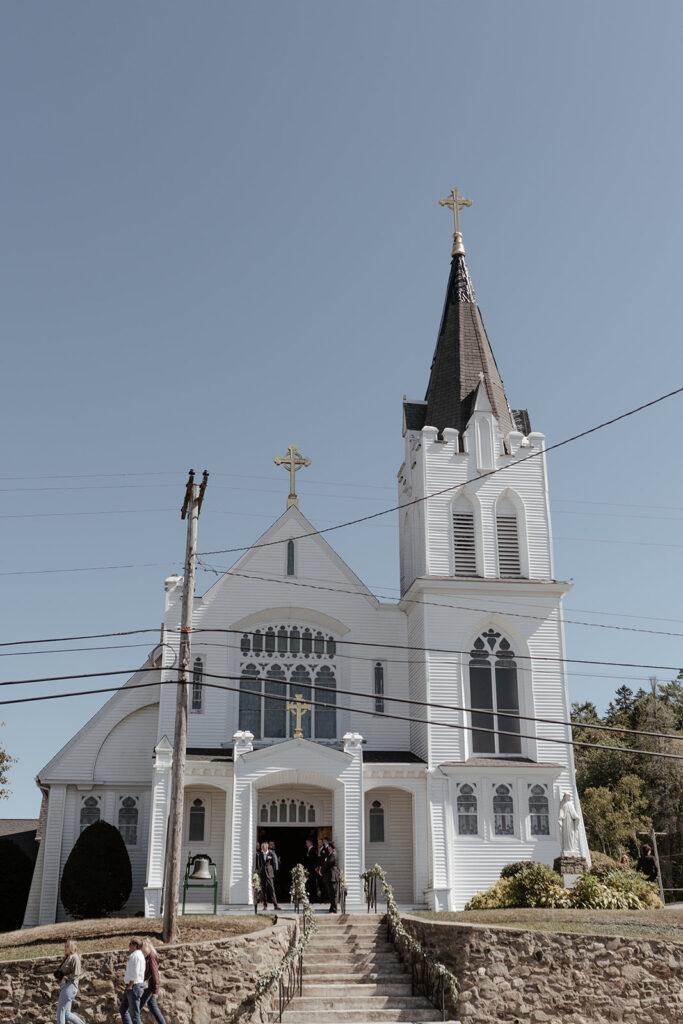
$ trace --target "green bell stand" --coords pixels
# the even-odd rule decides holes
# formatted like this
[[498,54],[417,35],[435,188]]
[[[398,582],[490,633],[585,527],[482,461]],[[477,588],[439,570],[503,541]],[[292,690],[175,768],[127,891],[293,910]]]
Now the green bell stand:
[[186,898],[188,889],[202,888],[213,889],[213,915],[217,915],[217,900],[218,886],[216,866],[211,857],[206,854],[193,855],[189,853],[183,883],[182,916],[193,916],[202,912],[186,912]]

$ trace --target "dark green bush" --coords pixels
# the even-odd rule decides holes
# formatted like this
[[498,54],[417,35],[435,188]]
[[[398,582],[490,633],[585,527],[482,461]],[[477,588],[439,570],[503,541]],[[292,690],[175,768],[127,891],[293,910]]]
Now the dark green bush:
[[610,872],[620,869],[620,865],[616,860],[603,853],[596,851],[590,851],[591,863],[590,874],[603,880]]
[[103,917],[121,910],[132,890],[132,877],[130,859],[124,842],[118,829],[102,820],[89,826],[82,832],[71,851],[65,865],[61,882],[61,900],[67,911],[76,919]]
[[0,839],[0,931],[9,931],[21,928],[33,873],[33,863],[28,855],[11,839],[4,837]]
[[509,878],[514,876],[534,862],[530,861],[520,861],[518,862],[513,862],[504,866],[500,873],[500,878]]
[[536,907],[559,906],[564,905],[566,893],[564,889],[561,876],[551,869],[548,865],[537,862],[529,862],[508,879],[510,887],[510,895],[516,907]]

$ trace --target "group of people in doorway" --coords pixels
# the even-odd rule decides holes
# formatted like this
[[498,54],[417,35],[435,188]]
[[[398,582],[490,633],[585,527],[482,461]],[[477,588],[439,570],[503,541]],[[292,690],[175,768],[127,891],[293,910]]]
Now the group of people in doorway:
[[[306,884],[307,895],[310,903],[330,902],[329,913],[337,913],[338,892],[340,877],[335,844],[330,838],[322,837],[317,840],[309,836],[305,841],[305,850],[301,859],[308,873]],[[271,902],[275,911],[281,909],[277,901],[276,882],[280,865],[275,843],[264,841],[256,846],[255,869],[259,876],[264,911]]]
[[[123,980],[124,988],[119,1010],[123,1024],[141,1024],[141,1009],[147,1005],[157,1024],[167,1024],[156,1002],[160,984],[158,960],[156,951],[150,939],[131,938],[128,949],[129,954]],[[60,990],[57,1009],[57,1024],[84,1024],[81,1018],[72,1012],[72,1004],[78,993],[79,982],[82,976],[82,965],[76,941],[69,938],[65,943],[63,960],[54,974],[60,984]]]

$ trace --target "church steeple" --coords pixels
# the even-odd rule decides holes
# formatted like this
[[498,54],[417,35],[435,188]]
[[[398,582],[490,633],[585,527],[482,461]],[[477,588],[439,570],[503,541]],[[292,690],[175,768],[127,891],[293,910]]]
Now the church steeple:
[[508,403],[503,384],[483,322],[467,267],[458,218],[458,208],[472,204],[453,189],[448,198],[439,202],[453,209],[455,226],[452,260],[443,313],[424,402],[405,402],[405,429],[420,429],[426,425],[436,427],[440,434],[446,427],[464,431],[472,413],[478,387],[483,383],[493,413],[504,436],[517,427]]

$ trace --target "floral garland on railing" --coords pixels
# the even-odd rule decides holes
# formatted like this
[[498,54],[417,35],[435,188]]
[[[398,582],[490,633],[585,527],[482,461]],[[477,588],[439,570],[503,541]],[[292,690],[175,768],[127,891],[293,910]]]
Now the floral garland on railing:
[[314,932],[318,929],[309,902],[305,884],[309,874],[301,864],[297,864],[291,871],[290,897],[294,903],[302,906],[303,928],[300,937],[277,966],[258,978],[256,985],[256,1000],[260,999],[268,990],[274,982],[278,981],[304,950]]
[[396,945],[413,956],[422,958],[427,961],[434,971],[443,978],[446,989],[454,1002],[457,998],[459,990],[457,980],[447,967],[438,961],[417,942],[404,928],[391,886],[382,867],[377,864],[361,874],[366,900],[369,894],[369,880],[374,877],[379,879],[381,884],[383,893],[387,903],[387,915],[391,932]]
[[258,871],[254,871],[252,875],[252,883],[254,903],[258,904],[263,893],[261,883],[260,875]]

